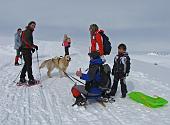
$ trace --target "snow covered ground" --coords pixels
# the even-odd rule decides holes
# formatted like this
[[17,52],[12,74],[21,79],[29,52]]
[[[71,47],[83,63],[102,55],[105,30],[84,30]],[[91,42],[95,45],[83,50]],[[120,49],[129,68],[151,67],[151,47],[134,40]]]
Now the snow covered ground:
[[[23,66],[15,67],[14,62],[15,52],[13,48],[13,38],[0,38],[0,125],[87,125],[145,125],[154,124],[159,125],[170,125],[170,109],[169,105],[163,107],[158,109],[151,109],[130,100],[129,98],[121,99],[120,88],[117,94],[115,103],[108,103],[106,109],[99,104],[94,104],[90,105],[85,109],[81,107],[72,107],[74,100],[69,89],[75,84],[67,78],[59,78],[57,70],[53,71],[52,76],[54,77],[49,79],[46,74],[46,69],[41,69],[42,77],[42,83],[43,87],[38,86],[28,87],[17,87],[13,81]],[[168,78],[170,73],[170,55],[163,56],[159,55],[149,54],[138,55],[133,53],[129,53],[132,59],[132,66],[130,75],[127,79],[127,84],[129,92],[132,91],[141,91],[151,95],[158,95],[170,101],[170,83]],[[75,75],[75,71],[81,67],[84,71],[88,66],[89,57],[87,55],[89,43],[79,43],[73,42],[71,49],[71,54],[72,60],[68,69],[68,73],[71,75]],[[39,45],[39,53],[40,63],[44,60],[56,56],[64,55],[64,50],[59,42],[40,41],[35,43]],[[38,66],[36,58],[36,53],[33,56],[33,70],[35,78],[39,78],[38,70]],[[107,61],[112,67],[113,61],[113,54],[107,57]]]

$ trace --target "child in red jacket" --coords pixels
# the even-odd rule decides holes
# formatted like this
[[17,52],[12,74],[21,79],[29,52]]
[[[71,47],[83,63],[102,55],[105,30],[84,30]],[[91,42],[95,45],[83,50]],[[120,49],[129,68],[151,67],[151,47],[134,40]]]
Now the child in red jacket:
[[62,44],[65,48],[65,55],[69,55],[69,50],[71,43],[71,38],[68,37],[66,33],[64,36],[64,39]]

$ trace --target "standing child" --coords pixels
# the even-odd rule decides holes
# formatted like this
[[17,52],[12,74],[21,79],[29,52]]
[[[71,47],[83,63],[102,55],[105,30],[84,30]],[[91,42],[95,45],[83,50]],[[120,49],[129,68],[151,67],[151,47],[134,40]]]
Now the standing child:
[[125,98],[128,91],[127,90],[126,82],[126,78],[129,74],[130,70],[130,56],[129,58],[127,51],[126,53],[126,49],[127,49],[125,44],[120,44],[118,47],[118,53],[114,59],[114,63],[112,71],[112,75],[114,76],[114,81],[111,89],[110,96],[115,96],[115,95],[117,91],[118,83],[120,80],[121,88],[122,98]]
[[69,50],[71,43],[71,38],[68,37],[66,33],[64,36],[63,44],[62,44],[65,48],[65,55],[69,55]]

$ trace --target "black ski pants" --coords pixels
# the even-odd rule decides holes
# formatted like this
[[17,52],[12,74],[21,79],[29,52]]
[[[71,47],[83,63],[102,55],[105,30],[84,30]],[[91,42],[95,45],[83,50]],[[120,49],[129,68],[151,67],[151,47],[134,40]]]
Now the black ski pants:
[[69,55],[69,46],[67,47],[65,47],[65,55]]
[[32,54],[31,49],[23,49],[22,52],[23,57],[24,61],[25,62],[21,72],[20,79],[25,79],[26,73],[27,72],[29,80],[33,80],[34,78],[32,74]]
[[126,81],[126,77],[124,77],[114,76],[114,79],[113,84],[111,90],[111,95],[114,96],[115,96],[115,95],[117,91],[119,81],[120,81],[121,87],[121,91],[122,95],[126,95],[127,91]]

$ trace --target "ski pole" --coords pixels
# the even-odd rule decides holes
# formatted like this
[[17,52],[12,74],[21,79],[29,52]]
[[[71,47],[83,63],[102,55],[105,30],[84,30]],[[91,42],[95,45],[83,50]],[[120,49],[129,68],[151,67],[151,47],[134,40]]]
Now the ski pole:
[[21,73],[23,71],[21,70],[16,77],[13,82],[16,83],[16,81]]
[[39,72],[40,82],[41,80],[41,74],[39,66],[39,60],[38,51],[36,49],[37,59],[37,60]]

